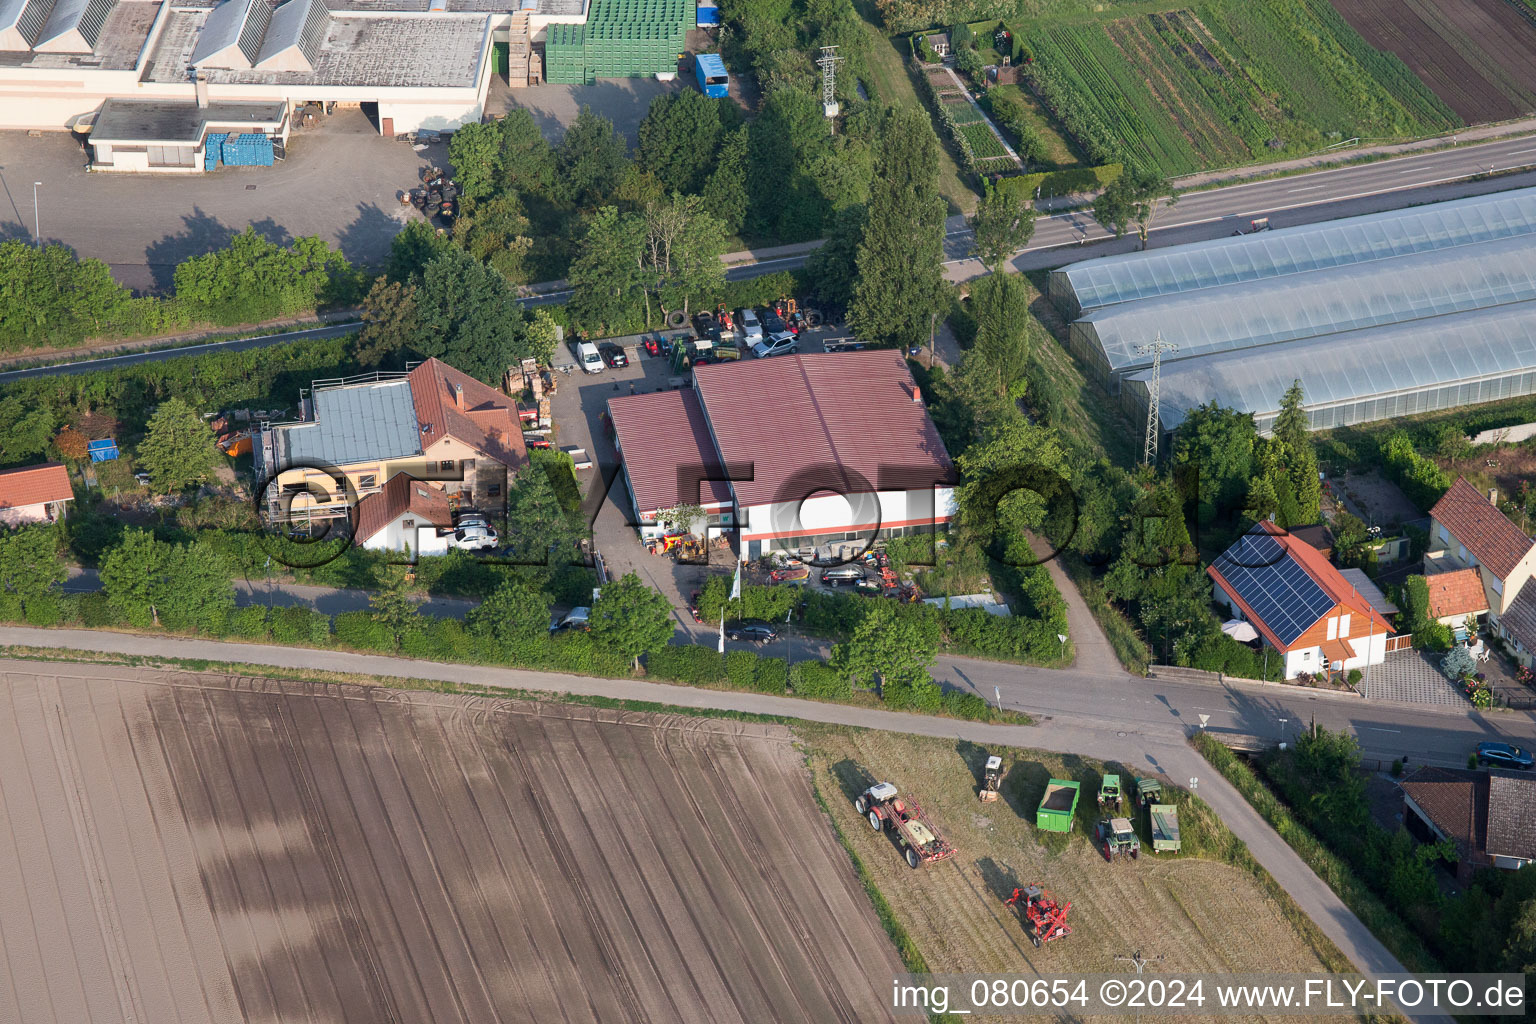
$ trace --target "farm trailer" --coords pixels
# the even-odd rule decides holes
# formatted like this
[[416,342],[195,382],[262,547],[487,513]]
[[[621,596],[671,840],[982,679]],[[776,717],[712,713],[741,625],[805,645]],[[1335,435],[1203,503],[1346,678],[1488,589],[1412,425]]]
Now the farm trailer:
[[1076,782],[1051,778],[1037,810],[1037,827],[1043,831],[1068,832],[1072,830],[1076,807],[1080,794],[1080,784]]
[[924,864],[945,859],[957,852],[938,832],[915,801],[899,799],[897,787],[889,782],[881,782],[869,787],[854,800],[854,807],[862,815],[866,815],[872,828],[878,832],[894,830],[909,866],[915,869]]
[[1176,853],[1181,851],[1181,843],[1177,807],[1171,804],[1148,804],[1152,838],[1151,850],[1155,853],[1169,852]]

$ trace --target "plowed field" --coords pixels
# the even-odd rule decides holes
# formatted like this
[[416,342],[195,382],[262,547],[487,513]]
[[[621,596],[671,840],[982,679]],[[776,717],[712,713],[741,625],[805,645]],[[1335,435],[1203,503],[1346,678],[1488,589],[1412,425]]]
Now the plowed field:
[[[1216,858],[1221,847],[1234,841],[1212,816],[1180,811],[1186,857],[1152,856],[1144,812],[1134,816],[1144,844],[1139,860],[1110,863],[1084,838],[1096,817],[1097,769],[1076,757],[1004,750],[1003,799],[983,806],[975,797],[986,752],[970,743],[805,726],[813,746],[812,768],[836,822],[876,880],[933,972],[1043,975],[1116,971],[1114,956],[1138,951],[1162,957],[1157,973],[1296,972],[1324,970],[1322,957],[1289,921],[1251,873]],[[869,780],[889,781],[918,801],[959,853],[947,860],[910,870],[890,837],[872,831],[850,802]],[[1041,883],[1059,899],[1071,900],[1071,935],[1035,949],[1014,910],[1003,903],[1014,887]],[[1049,777],[1077,780],[1082,785],[1076,830],[1071,836],[1041,833],[1033,827],[1034,813]]]
[[1335,8],[1373,46],[1396,54],[1451,108],[1469,123],[1505,120],[1536,111],[1536,26],[1505,0],[1330,0]]
[[661,1022],[872,1021],[891,1019],[880,998],[900,963],[812,795],[802,760],[779,727],[377,689],[115,668],[5,662],[0,705],[0,961],[0,1020],[39,1024],[218,1022],[342,1024],[565,1021]]

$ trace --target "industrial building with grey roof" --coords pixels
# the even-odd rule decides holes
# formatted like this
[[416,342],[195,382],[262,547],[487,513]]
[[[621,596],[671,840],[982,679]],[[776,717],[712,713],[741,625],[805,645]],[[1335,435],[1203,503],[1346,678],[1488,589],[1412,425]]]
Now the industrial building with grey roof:
[[1524,189],[1403,210],[1087,261],[1053,272],[1049,288],[1054,302],[1071,316],[1069,348],[1134,416],[1145,417],[1153,371],[1150,343],[1161,337],[1159,410],[1162,429],[1173,430],[1193,407],[1211,402],[1254,415],[1261,432],[1268,429],[1292,380],[1302,380],[1311,425],[1321,429],[1536,393],[1536,189]]

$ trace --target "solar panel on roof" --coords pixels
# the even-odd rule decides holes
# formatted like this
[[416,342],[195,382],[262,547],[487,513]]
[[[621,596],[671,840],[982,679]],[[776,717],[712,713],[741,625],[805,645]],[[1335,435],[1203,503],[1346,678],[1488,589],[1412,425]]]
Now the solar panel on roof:
[[1322,588],[1285,550],[1278,540],[1268,534],[1250,534],[1242,537],[1216,560],[1215,567],[1232,590],[1270,630],[1283,645],[1293,642],[1334,605],[1334,601]]

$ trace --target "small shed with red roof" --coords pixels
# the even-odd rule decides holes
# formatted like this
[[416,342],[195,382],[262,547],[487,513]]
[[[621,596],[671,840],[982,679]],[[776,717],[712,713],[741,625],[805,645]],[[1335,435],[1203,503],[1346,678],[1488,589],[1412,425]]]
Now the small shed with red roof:
[[51,462],[38,465],[0,471],[0,522],[12,527],[39,522],[54,522],[64,517],[66,505],[74,496],[67,470],[62,463]]

